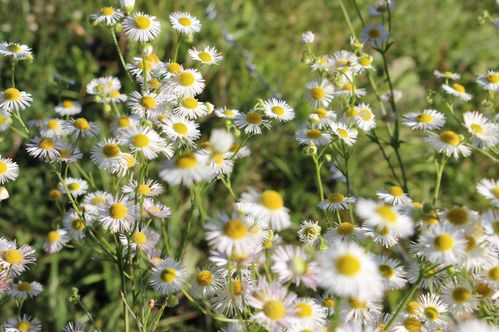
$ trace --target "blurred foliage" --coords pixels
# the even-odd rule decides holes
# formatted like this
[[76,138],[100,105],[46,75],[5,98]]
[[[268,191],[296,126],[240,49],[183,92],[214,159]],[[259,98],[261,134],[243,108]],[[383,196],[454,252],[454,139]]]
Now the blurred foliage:
[[[224,53],[224,62],[207,76],[207,88],[202,98],[220,106],[226,105],[243,110],[252,106],[257,99],[279,94],[295,107],[300,119],[304,120],[311,109],[303,97],[304,84],[312,77],[306,66],[301,63],[300,33],[310,30],[318,34],[317,53],[330,53],[348,46],[349,32],[336,0],[229,0],[162,1],[156,0],[136,1],[139,8],[162,19],[162,35],[154,44],[161,59],[168,60],[171,54],[174,36],[168,22],[168,14],[174,10],[188,10],[202,19],[203,31],[196,39],[207,41]],[[54,71],[75,80],[77,84],[62,92],[64,96],[78,98],[85,106],[85,115],[106,125],[107,120],[101,109],[85,97],[85,85],[94,77],[108,75],[123,77],[109,31],[89,23],[88,16],[110,1],[81,0],[0,0],[0,40],[21,42],[31,46],[35,54],[34,64],[19,65],[17,78],[20,88],[33,94],[34,102],[31,111],[24,115],[27,119],[38,115],[53,116],[58,93],[53,77]],[[447,69],[463,73],[463,82],[471,82],[476,74],[496,67],[499,48],[496,29],[490,24],[480,24],[478,18],[484,10],[498,14],[495,0],[429,0],[405,1],[399,0],[393,18],[394,42],[389,57],[396,88],[404,93],[398,107],[404,113],[430,107],[441,108],[438,100],[428,100],[425,90],[439,88],[432,74],[434,69]],[[46,285],[46,291],[35,301],[26,301],[24,311],[34,313],[54,330],[61,330],[68,319],[82,318],[83,314],[68,304],[71,287],[78,287],[88,309],[97,314],[97,321],[109,328],[117,324],[121,308],[118,302],[119,279],[111,263],[96,260],[92,247],[76,251],[68,250],[53,256],[43,256],[28,276]],[[239,193],[248,186],[276,188],[285,194],[286,204],[292,211],[295,223],[304,218],[318,218],[313,164],[303,153],[294,139],[295,123],[272,130],[251,143],[252,157],[239,164],[234,173],[235,190]],[[0,154],[13,157],[20,164],[21,174],[17,181],[7,185],[12,198],[0,204],[0,233],[23,243],[30,242],[37,248],[41,248],[43,235],[61,219],[61,213],[57,204],[48,201],[47,192],[58,184],[55,176],[25,153],[18,136],[2,135],[0,139]],[[471,158],[450,163],[443,180],[443,196],[450,204],[475,201],[474,183],[484,176],[498,176],[498,171],[484,156],[476,154]],[[353,187],[357,195],[372,196],[376,190],[392,180],[388,169],[375,145],[364,139],[356,145],[353,166]],[[428,199],[434,172],[428,148],[422,145],[420,139],[403,130],[402,137],[405,141],[402,151],[411,181],[411,193],[422,200]],[[178,190],[171,190],[163,200],[174,209],[172,238],[179,234],[187,198]],[[230,200],[223,187],[216,187],[206,199],[210,211],[226,208]],[[171,324],[173,331],[183,319],[189,320],[198,315],[182,303],[175,310],[176,319],[165,320],[162,325]],[[129,60],[137,52],[134,45],[121,38],[120,44]],[[8,65],[0,61],[0,87],[8,86]],[[356,30],[360,32],[361,25],[350,2],[345,0]],[[0,320],[12,314],[14,308],[1,306]],[[218,14],[209,21],[206,10],[208,6]],[[377,76],[383,77],[380,59],[376,58]],[[331,180],[326,183],[330,190],[343,184]],[[364,14],[372,1],[359,1]],[[195,264],[196,250],[204,250],[191,248],[191,265]],[[193,243],[201,241],[202,233],[193,234]],[[192,327],[184,327],[182,331],[203,331]],[[470,92],[476,92],[476,86],[469,84]],[[382,92],[388,90],[386,86],[378,86]],[[132,87],[125,85],[125,91],[130,92]],[[185,55],[187,46],[180,50]]]

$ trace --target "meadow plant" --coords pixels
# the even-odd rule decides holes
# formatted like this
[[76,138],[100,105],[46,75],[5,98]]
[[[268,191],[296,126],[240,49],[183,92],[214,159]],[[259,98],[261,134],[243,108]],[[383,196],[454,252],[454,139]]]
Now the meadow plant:
[[[474,174],[476,193],[490,201],[487,210],[475,211],[473,203],[449,204],[439,196],[446,167],[458,167],[461,160],[480,153],[496,168],[499,138],[495,99],[499,86],[499,72],[492,70],[476,74],[475,82],[463,81],[459,73],[432,68],[441,88],[428,94],[428,108],[409,113],[398,106],[403,95],[393,87],[389,63],[392,41],[392,16],[398,14],[393,0],[379,0],[364,14],[353,0],[354,16],[338,1],[351,35],[349,48],[318,55],[315,46],[318,36],[311,32],[302,33],[303,65],[310,69],[310,81],[301,89],[309,102],[305,123],[298,123],[293,105],[278,96],[256,97],[253,108],[241,111],[230,105],[215,106],[202,96],[211,70],[225,60],[217,48],[196,40],[203,21],[183,10],[169,14],[169,28],[159,18],[140,11],[135,2],[122,0],[120,6],[102,7],[88,18],[111,34],[126,85],[116,77],[99,77],[85,83],[90,102],[78,101],[60,94],[51,117],[26,119],[35,98],[15,79],[20,63],[37,62],[30,47],[16,42],[1,42],[0,52],[11,78],[0,94],[0,131],[20,136],[30,157],[39,160],[59,183],[48,195],[61,215],[51,225],[41,247],[0,236],[0,304],[16,307],[17,315],[3,319],[1,328],[6,331],[45,331],[43,318],[24,310],[24,302],[33,301],[47,286],[30,279],[29,270],[42,255],[56,255],[92,246],[94,260],[113,264],[115,278],[120,279],[120,292],[114,295],[120,307],[119,326],[107,326],[99,312],[88,308],[76,286],[68,300],[80,315],[78,321],[68,321],[64,331],[186,331],[189,324],[222,331],[498,331],[497,296],[499,289],[499,180]],[[250,187],[234,190],[232,174],[242,159],[251,158],[252,140],[279,126],[289,126],[297,122],[295,138],[315,168],[316,204],[322,215],[315,220],[304,214],[297,224],[286,201],[287,187]],[[352,169],[383,167],[390,170],[386,185],[367,197],[359,197],[352,181]],[[424,158],[436,168],[432,179],[409,173],[401,147],[409,141],[426,146]],[[0,201],[9,203],[9,193],[3,184],[14,181],[23,171],[13,159],[0,155]],[[359,144],[373,144],[384,164],[358,165],[351,158]],[[157,36],[170,30],[176,37],[169,59],[158,58]],[[227,197],[228,203],[222,211],[214,211],[208,197],[214,194]],[[85,112],[89,103],[99,104],[101,121],[91,121]],[[165,193],[178,196],[179,206],[167,206],[163,200]],[[60,93],[74,83],[57,75]],[[129,39],[131,54],[125,54],[118,39]],[[410,194],[415,186],[428,188],[424,196]],[[192,265],[190,257],[196,245],[202,254]],[[171,213],[179,213],[178,225],[171,225]],[[361,21],[362,31],[354,30],[353,19]],[[181,230],[179,238],[172,235],[172,226]],[[402,128],[409,128],[410,137],[402,137]],[[467,92],[470,85],[476,85],[476,95]],[[182,59],[181,46],[189,47]]]

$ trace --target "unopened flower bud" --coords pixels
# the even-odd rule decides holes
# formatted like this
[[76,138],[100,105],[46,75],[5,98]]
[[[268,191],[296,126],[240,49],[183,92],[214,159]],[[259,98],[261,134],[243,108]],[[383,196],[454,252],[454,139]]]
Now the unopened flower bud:
[[329,162],[333,159],[332,158],[331,154],[325,154],[324,159],[328,162]]
[[214,109],[214,105],[208,102],[206,102],[205,105],[207,107],[207,111],[209,115],[210,114],[212,113]]
[[150,299],[148,303],[148,306],[151,311],[153,309],[155,305],[155,301],[154,299]]
[[309,31],[306,32],[301,35],[301,39],[302,43],[307,44],[312,44],[314,42],[315,38],[315,34],[313,32]]
[[315,124],[319,123],[320,119],[318,115],[319,114],[313,113],[311,114],[309,114],[308,121],[311,125],[315,125]]
[[192,43],[194,39],[193,34],[189,33],[190,34],[186,34],[182,35],[184,36],[184,41],[188,43]]
[[0,201],[4,200],[9,198],[9,193],[7,189],[5,187],[1,186],[0,189]]
[[148,55],[152,54],[153,50],[153,46],[151,44],[147,43],[146,43],[143,48],[142,52],[144,56],[150,56]]
[[128,14],[129,14],[133,11],[135,4],[135,0],[122,0],[120,1],[122,9]]
[[120,32],[122,31],[122,25],[121,23],[117,23],[115,27],[115,31],[119,33]]

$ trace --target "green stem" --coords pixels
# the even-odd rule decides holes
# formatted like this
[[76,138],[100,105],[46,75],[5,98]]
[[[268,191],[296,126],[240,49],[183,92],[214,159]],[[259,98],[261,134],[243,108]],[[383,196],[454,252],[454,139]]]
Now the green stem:
[[316,178],[317,184],[319,191],[320,199],[323,200],[324,200],[324,194],[322,181],[320,171],[321,173],[321,165],[318,160],[318,158],[316,154],[313,154],[312,157],[314,163],[316,174]]
[[181,38],[182,34],[180,33],[179,33],[177,38],[175,47],[174,52],[172,58],[172,60],[174,63],[178,61],[177,60],[179,49]]
[[116,31],[113,27],[113,29],[111,29],[111,33],[113,41],[113,42],[118,53],[121,64],[123,68],[127,74],[128,78],[133,82],[134,82],[134,80],[131,75],[126,66],[126,62],[125,61],[119,45],[116,36]]
[[361,22],[363,27],[365,26],[365,23],[360,10],[358,5],[356,1],[357,0],[352,0],[353,3],[356,10],[357,15],[359,18]]
[[347,11],[342,0],[338,0],[338,2],[339,4],[344,17],[349,28],[350,34],[357,39],[356,34],[349,16]]
[[447,161],[447,158],[443,157],[441,163],[438,160],[436,156],[435,158],[435,165],[437,174],[436,179],[432,203],[434,204],[436,203],[438,199],[441,182],[444,168]]

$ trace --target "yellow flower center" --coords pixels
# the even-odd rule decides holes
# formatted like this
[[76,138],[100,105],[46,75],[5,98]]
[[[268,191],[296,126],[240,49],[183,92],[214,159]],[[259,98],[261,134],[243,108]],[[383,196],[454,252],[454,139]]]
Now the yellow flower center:
[[438,309],[432,306],[431,306],[424,308],[424,314],[428,319],[433,321],[438,319],[439,315],[439,313]]
[[466,251],[468,251],[468,252],[472,250],[476,247],[477,242],[475,238],[472,236],[466,235],[465,237],[467,241],[466,246]]
[[322,301],[322,305],[327,308],[334,308],[336,304],[337,303],[333,300],[335,299],[329,298],[327,298]]
[[388,191],[390,194],[391,195],[395,197],[400,197],[404,195],[404,192],[402,188],[398,186],[393,186],[389,188]]
[[100,196],[97,196],[92,199],[92,204],[95,205],[102,204],[106,203],[106,199],[104,197]]
[[254,112],[249,112],[246,116],[246,121],[251,124],[258,125],[262,122],[262,118],[258,113]]
[[229,117],[235,116],[233,115],[235,114],[234,110],[230,109],[224,111],[224,115],[228,116]]
[[102,151],[103,151],[104,156],[108,158],[114,158],[120,155],[121,151],[118,145],[113,143],[109,143],[111,144],[105,144]]
[[260,201],[264,206],[265,207],[270,210],[278,210],[284,207],[284,202],[282,196],[277,192],[273,190],[266,190],[261,194]]
[[389,206],[385,204],[379,207],[375,210],[377,214],[390,223],[396,223],[397,221],[397,215],[395,211]]
[[498,282],[499,280],[499,266],[496,266],[492,268],[488,271],[488,278],[496,282]]
[[128,212],[127,208],[124,204],[120,203],[115,203],[110,206],[109,211],[110,216],[114,219],[122,219],[126,217]]
[[114,90],[109,93],[109,97],[114,98],[116,98],[120,96],[120,91],[118,90]]
[[439,251],[447,251],[451,250],[454,246],[454,240],[451,235],[447,234],[446,232],[435,237],[433,241],[434,247]]
[[[144,67],[145,68],[145,72],[150,72],[152,68],[152,64],[151,61],[145,60],[147,61],[140,61],[137,65],[138,68],[144,71]],[[145,66],[144,64],[145,62]]]
[[47,124],[48,129],[53,130],[60,128],[60,124],[59,120],[56,119],[52,119],[48,121]]
[[151,20],[146,16],[137,16],[136,18],[135,16],[134,23],[136,28],[141,30],[145,30],[149,28],[151,25]]
[[148,83],[151,87],[155,89],[159,89],[161,86],[161,82],[159,80],[155,79],[152,79],[148,81]]
[[2,256],[5,261],[10,264],[18,264],[22,262],[24,258],[23,254],[18,250],[16,249],[10,249],[3,252]]
[[0,125],[4,124],[6,120],[6,117],[5,116],[0,114]]
[[43,138],[39,143],[39,148],[41,148],[43,150],[50,150],[54,148],[55,144],[55,143],[52,139],[48,138]]
[[487,79],[490,83],[495,84],[499,83],[499,74],[491,73],[487,75]]
[[272,113],[277,114],[275,115],[280,116],[284,115],[285,111],[283,107],[279,106],[273,106],[271,109]]
[[50,199],[54,200],[59,198],[63,195],[62,194],[59,190],[55,189],[53,189],[49,191],[48,195]]
[[365,121],[370,121],[372,118],[372,114],[369,110],[365,109],[362,109],[360,112],[360,117]]
[[459,136],[454,132],[449,130],[447,131],[443,131],[440,135],[440,140],[445,143],[450,145],[455,146],[459,145],[460,141]]
[[117,122],[119,127],[121,128],[125,128],[129,127],[131,122],[129,117],[123,116],[124,117],[120,117]]
[[354,88],[353,84],[352,84],[348,82],[347,81],[344,85],[343,83],[342,90],[348,91],[352,91]]
[[186,27],[190,27],[192,25],[192,21],[189,18],[185,17],[180,17],[178,21],[182,26]]
[[173,124],[173,128],[175,132],[181,135],[186,135],[188,132],[188,128],[184,123],[178,122]]
[[73,108],[74,106],[74,105],[73,101],[69,100],[64,100],[62,104],[63,108],[68,109]]
[[71,183],[70,182],[67,186],[70,192],[71,191],[76,191],[80,190],[81,187],[79,183],[75,182]]
[[358,299],[353,298],[349,298],[348,303],[349,301],[349,304],[352,308],[359,309],[365,308],[367,304],[367,301],[362,301]]
[[72,221],[72,226],[74,230],[80,231],[84,229],[85,227],[85,223],[80,219],[76,219]]
[[150,194],[151,190],[149,186],[145,184],[140,184],[137,188],[136,192],[140,195],[146,195]]
[[203,270],[197,273],[196,279],[197,283],[201,286],[208,286],[212,284],[213,280],[213,275],[210,271],[206,270]]
[[359,259],[353,255],[349,254],[345,254],[340,256],[336,259],[335,264],[337,271],[341,274],[348,276],[353,276],[359,273],[361,269],[361,263]]
[[8,170],[7,163],[6,163],[2,161],[0,161],[0,175],[3,174],[5,174],[7,171]]
[[171,62],[173,63],[169,63],[167,67],[168,72],[173,73],[177,73],[181,71],[181,65],[175,62]]
[[305,275],[308,269],[308,265],[306,261],[303,259],[299,257],[293,257],[289,263],[289,267],[293,274],[296,275],[301,276]]
[[372,58],[368,56],[361,56],[358,60],[359,64],[364,67],[366,67],[370,66],[372,62]]
[[193,74],[189,72],[181,72],[183,73],[179,74],[179,83],[183,86],[192,86],[194,83],[195,82],[195,78]]
[[182,100],[182,103],[185,108],[192,109],[196,109],[198,106],[198,102],[195,98],[189,97],[187,97]]
[[452,297],[454,301],[461,303],[469,301],[471,294],[465,287],[458,287],[452,290]]
[[33,289],[31,284],[27,282],[20,282],[16,287],[18,291],[25,292],[29,292]]
[[333,193],[329,195],[328,198],[329,201],[335,203],[341,202],[345,199],[344,195],[337,193]]
[[391,279],[395,274],[395,270],[390,266],[385,264],[383,264],[378,267],[380,273],[383,277],[387,279]]
[[313,99],[317,100],[321,100],[325,98],[326,92],[323,87],[315,87],[311,90],[311,94],[313,98]]
[[369,29],[368,34],[369,38],[374,38],[372,39],[379,38],[381,37],[381,31],[378,29],[376,28],[374,28],[370,30]]
[[432,122],[433,120],[433,119],[432,115],[424,113],[420,114],[421,115],[416,116],[416,121],[420,123],[424,123],[427,124]]
[[272,320],[279,320],[285,317],[286,313],[286,310],[284,305],[281,301],[277,300],[272,300],[265,302],[265,303],[263,307],[263,311],[266,316]]
[[211,54],[207,52],[200,52],[198,55],[200,59],[204,62],[210,62],[214,59],[213,58]]
[[296,308],[297,310],[296,315],[301,318],[307,318],[312,316],[313,312],[312,306],[310,304],[301,302],[303,303],[297,303]]
[[74,122],[74,127],[80,130],[84,131],[89,129],[89,125],[88,121],[84,118],[77,118]]
[[32,325],[29,321],[25,320],[20,320],[16,325],[16,329],[21,332],[29,332],[31,329]]
[[483,297],[487,297],[491,295],[494,291],[488,284],[484,282],[479,282],[476,287],[477,293],[481,295]]
[[6,48],[10,51],[17,53],[21,51],[21,47],[19,45],[13,44],[11,45],[10,45]]
[[452,83],[452,88],[459,93],[465,93],[465,87],[460,84],[456,83],[454,83],[453,85]]
[[157,104],[156,100],[153,97],[149,96],[145,96],[141,98],[139,102],[141,106],[147,109],[152,109],[156,108]]
[[134,135],[132,138],[132,144],[137,147],[139,148],[143,148],[149,145],[149,141],[150,141],[147,135],[141,133]]
[[51,244],[55,243],[60,240],[61,236],[60,235],[57,231],[50,231],[47,236],[47,241]]
[[323,108],[317,108],[314,113],[320,118],[318,119],[323,119],[327,117],[327,110]]
[[218,165],[222,164],[223,160],[223,155],[220,153],[216,153],[213,157],[213,162],[217,165]]
[[173,268],[165,268],[160,274],[160,278],[163,282],[167,283],[171,283],[176,279],[177,275],[177,271]]
[[239,240],[244,238],[247,236],[248,230],[245,224],[240,220],[235,219],[231,219],[224,225],[223,230],[224,235],[234,240]]
[[137,244],[138,245],[144,245],[148,240],[147,236],[144,232],[138,231],[133,234],[131,239],[133,243]]
[[420,321],[418,318],[411,316],[409,316],[403,320],[403,325],[405,329],[409,332],[419,332],[422,330],[422,326]]
[[322,132],[318,129],[312,128],[314,129],[311,129],[307,130],[306,134],[307,138],[314,139],[318,139],[322,137]]
[[448,210],[446,214],[447,219],[453,224],[456,225],[461,225],[465,224],[468,220],[468,214],[467,210],[461,207],[459,207],[455,206]]
[[348,131],[344,129],[340,129],[342,128],[338,129],[338,136],[344,139],[348,138],[349,136]]
[[14,88],[8,88],[3,92],[3,96],[6,100],[11,101],[19,101],[21,98],[21,93],[18,89]]
[[102,9],[101,7],[100,13],[104,16],[110,16],[114,14],[115,12],[114,8],[110,7],[103,7]]
[[196,167],[198,163],[196,157],[193,155],[188,154],[188,155],[179,156],[176,160],[176,167],[182,169],[191,169]]
[[406,306],[406,311],[411,315],[415,315],[417,311],[420,306],[420,304],[416,301],[410,301]]
[[336,230],[339,235],[346,236],[351,236],[354,232],[354,225],[348,222],[343,222],[339,224],[338,225],[336,229]]
[[243,291],[243,285],[240,279],[234,279],[232,283],[232,293],[237,296],[241,295]]
[[479,135],[484,133],[484,129],[483,128],[480,124],[474,123],[470,125],[470,129],[471,129],[473,133]]

